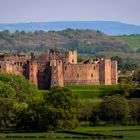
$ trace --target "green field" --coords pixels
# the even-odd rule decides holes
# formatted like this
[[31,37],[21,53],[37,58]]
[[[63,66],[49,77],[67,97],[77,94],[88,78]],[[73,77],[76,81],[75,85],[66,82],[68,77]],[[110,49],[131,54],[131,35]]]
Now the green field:
[[78,131],[83,132],[102,132],[117,131],[132,131],[136,130],[140,131],[140,126],[97,126],[93,127],[87,126],[89,127],[81,126],[79,127],[78,127],[74,130]]
[[120,92],[119,87],[118,85],[111,85],[107,86],[103,85],[83,85],[79,86],[75,85],[73,86],[68,86],[68,88],[70,88],[73,92],[77,93],[80,98],[83,99],[97,99],[101,97],[101,96],[108,95],[118,94]]
[[[0,139],[3,140],[9,140],[7,139],[14,140],[31,140],[35,139],[40,140],[50,139],[49,140],[54,139],[65,140],[70,139],[74,139],[76,140],[81,139],[86,139],[88,140],[93,139],[97,140],[98,139],[102,140],[105,139],[113,139],[120,140],[118,139],[127,140],[139,140],[140,138],[140,126],[103,126],[97,127],[97,126],[95,127],[79,127],[74,130],[70,131],[58,132],[38,133],[0,133]],[[123,136],[119,138],[110,138],[102,137],[102,135],[105,136]],[[96,136],[97,137],[90,136],[86,136],[81,133],[86,133],[91,134]],[[79,132],[82,134],[71,134],[68,132]]]
[[[111,85],[107,86],[103,85],[74,85],[70,86],[66,86],[70,89],[80,97],[80,99],[97,99],[104,95],[105,94],[107,95],[118,94],[119,91],[120,93],[119,88],[119,86],[117,85]],[[39,90],[39,93],[44,94],[45,94],[49,91],[45,90]]]
[[122,140],[139,140],[140,138],[140,126],[97,126],[95,127],[79,127],[75,129],[76,131],[85,132],[89,132],[94,134],[96,133],[108,135],[121,135],[123,136]]

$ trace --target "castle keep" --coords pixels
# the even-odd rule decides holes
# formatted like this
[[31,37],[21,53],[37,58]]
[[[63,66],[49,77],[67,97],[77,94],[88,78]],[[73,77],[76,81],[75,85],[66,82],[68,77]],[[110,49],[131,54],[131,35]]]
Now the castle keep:
[[11,56],[9,56],[6,54],[1,54],[0,57],[0,72],[4,72],[14,74],[20,75],[24,75],[30,82],[38,86],[39,89],[48,89],[51,87],[55,86],[76,85],[97,85],[102,84],[106,85],[117,84],[117,62],[112,60],[108,58],[104,59],[100,59],[92,60],[94,59],[89,59],[81,63],[77,63],[77,51],[71,51],[67,52],[62,55],[57,49],[51,49],[48,53],[48,51],[45,52],[41,55],[37,57],[32,52],[31,56],[27,56],[19,54]]

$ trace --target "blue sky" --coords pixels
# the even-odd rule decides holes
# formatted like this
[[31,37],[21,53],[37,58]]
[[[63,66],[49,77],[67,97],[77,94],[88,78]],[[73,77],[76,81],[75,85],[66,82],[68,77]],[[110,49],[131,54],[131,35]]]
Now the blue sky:
[[114,21],[118,21],[126,23],[135,24],[140,25],[140,0],[0,0],[0,23],[11,23],[32,22],[40,22],[61,21],[93,21],[97,20]]

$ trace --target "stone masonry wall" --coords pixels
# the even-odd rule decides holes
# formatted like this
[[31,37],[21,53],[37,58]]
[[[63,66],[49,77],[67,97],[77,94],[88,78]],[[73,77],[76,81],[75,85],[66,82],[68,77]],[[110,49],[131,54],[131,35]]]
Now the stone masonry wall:
[[99,71],[100,75],[99,73],[100,77],[99,75],[100,79],[99,77],[100,81],[100,84],[109,85],[111,85],[111,60],[109,59],[103,59],[105,60],[101,60],[100,63],[100,67]]
[[2,55],[0,57],[0,72],[4,72],[14,74],[20,75],[24,75],[31,83],[33,83],[38,86],[39,89],[48,89],[51,87],[55,86],[74,85],[95,85],[102,84],[106,85],[117,84],[117,62],[115,61],[111,61],[111,59],[98,59],[98,61],[94,61],[92,58],[92,61],[86,61],[82,63],[77,64],[77,51],[70,51],[62,55],[57,51],[59,50],[52,50],[49,52],[47,51],[45,52],[37,58],[33,53],[30,58],[23,55],[6,56]]
[[59,60],[56,62],[56,65],[52,65],[51,70],[51,87],[56,86],[63,86],[64,85],[63,80],[63,75],[62,62],[63,61]]
[[113,84],[117,84],[118,80],[117,67],[117,61],[112,61],[111,64],[111,83]]
[[34,84],[37,85],[38,85],[37,75],[38,71],[37,62],[38,61],[33,60],[29,61],[28,70],[29,68],[28,74],[29,72],[29,81]]
[[83,85],[90,84],[88,85],[95,84],[99,84],[99,65],[97,64],[75,64],[71,65],[69,64],[65,64],[63,67],[64,81],[64,85],[76,85],[74,84],[78,85],[79,84]]

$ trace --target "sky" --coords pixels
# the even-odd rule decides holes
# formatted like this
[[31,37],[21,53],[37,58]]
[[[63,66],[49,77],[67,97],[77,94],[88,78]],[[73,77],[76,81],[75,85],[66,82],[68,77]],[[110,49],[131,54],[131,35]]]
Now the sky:
[[12,23],[33,22],[43,22],[64,21],[94,21],[98,20],[109,21],[118,21],[131,24],[140,25],[140,0],[0,0],[0,23]]

